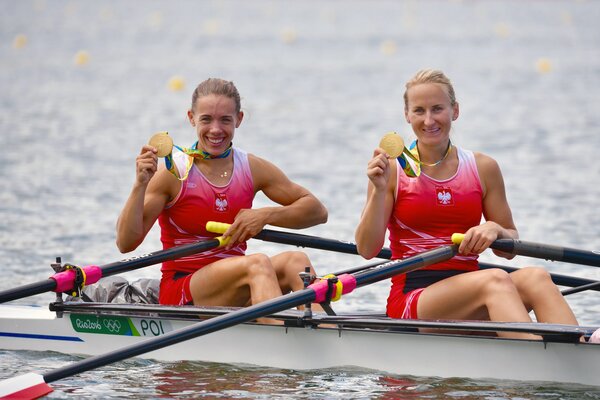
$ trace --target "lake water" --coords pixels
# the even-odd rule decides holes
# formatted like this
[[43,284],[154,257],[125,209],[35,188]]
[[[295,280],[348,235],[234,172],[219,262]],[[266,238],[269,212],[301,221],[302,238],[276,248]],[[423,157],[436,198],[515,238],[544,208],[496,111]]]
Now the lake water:
[[[235,138],[236,145],[274,162],[296,181],[309,188],[329,209],[329,223],[302,232],[351,242],[365,198],[367,163],[382,134],[395,129],[408,141],[413,135],[402,117],[404,82],[422,67],[442,68],[453,81],[462,112],[453,129],[453,143],[489,154],[501,164],[510,205],[522,239],[585,249],[600,249],[600,156],[600,24],[600,1],[378,1],[132,1],[0,1],[0,123],[2,147],[0,154],[0,228],[1,290],[47,278],[56,255],[73,264],[104,264],[124,258],[115,247],[115,222],[134,180],[134,159],[142,144],[156,131],[168,130],[178,145],[190,145],[195,135],[184,117],[195,85],[209,76],[234,80],[241,94],[246,117]],[[364,370],[293,371],[201,363],[157,363],[137,360],[124,362],[57,382],[51,398],[82,397],[91,398],[205,397],[216,398],[545,398],[600,398],[600,389],[580,386],[395,376]],[[0,379],[31,370],[47,370],[72,361],[69,356],[21,352],[0,352]],[[334,306],[340,311],[384,309],[388,281],[357,290]],[[581,324],[600,324],[600,297],[597,292],[567,297]],[[359,257],[308,249],[318,272],[331,272],[364,263]],[[509,265],[542,265],[555,272],[600,280],[600,269],[517,257]],[[273,254],[288,248],[252,240],[248,251]],[[135,255],[159,249],[158,231],[154,229]],[[158,266],[130,273],[126,277],[159,277]],[[45,304],[54,297],[48,293],[16,302]],[[170,90],[168,82],[178,76],[184,90]],[[489,252],[481,260],[502,263]],[[268,203],[258,198],[257,207]]]

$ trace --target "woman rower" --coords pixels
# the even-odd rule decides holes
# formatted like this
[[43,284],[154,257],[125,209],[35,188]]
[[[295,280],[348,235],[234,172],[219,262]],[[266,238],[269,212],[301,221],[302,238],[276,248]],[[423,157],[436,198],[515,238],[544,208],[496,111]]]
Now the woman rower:
[[[545,269],[537,267],[522,268],[510,274],[500,269],[479,270],[477,258],[495,240],[501,238],[517,239],[518,235],[506,197],[502,174],[496,161],[487,155],[463,149],[452,144],[450,139],[451,123],[459,117],[459,107],[452,84],[442,71],[435,70],[421,70],[406,84],[404,114],[417,139],[411,147],[410,157],[394,160],[381,148],[377,148],[368,164],[367,173],[369,180],[366,203],[355,236],[359,253],[366,258],[373,258],[384,245],[386,229],[390,232],[390,246],[395,259],[407,257],[432,248],[451,243],[451,234],[466,232],[459,249],[459,255],[448,261],[406,274],[394,277],[387,303],[387,315],[396,318],[486,320],[512,322],[532,322],[529,313],[532,309],[538,322],[576,325],[577,321],[569,306]],[[499,336],[522,338],[537,338],[534,334],[499,332]],[[514,256],[494,250],[496,254],[509,259]]]
[[[304,287],[299,274],[307,267],[314,271],[307,256],[303,252],[289,251],[271,257],[263,254],[245,255],[246,241],[261,231],[266,224],[288,228],[304,228],[326,222],[327,211],[323,204],[305,188],[293,182],[277,167],[269,161],[232,146],[235,132],[243,120],[239,92],[232,82],[219,79],[208,79],[198,85],[193,94],[191,107],[187,112],[187,117],[197,136],[197,143],[185,153],[180,152],[170,158],[171,168],[158,168],[158,149],[151,145],[144,145],[136,159],[136,178],[131,192],[117,222],[117,245],[121,252],[130,252],[140,245],[157,219],[161,229],[161,239],[164,249],[215,237],[204,228],[209,220],[232,224],[223,236],[230,239],[228,246],[163,263],[159,298],[160,304],[181,305],[190,304],[208,306],[245,306],[258,303]],[[278,205],[252,209],[252,201],[259,190]]]

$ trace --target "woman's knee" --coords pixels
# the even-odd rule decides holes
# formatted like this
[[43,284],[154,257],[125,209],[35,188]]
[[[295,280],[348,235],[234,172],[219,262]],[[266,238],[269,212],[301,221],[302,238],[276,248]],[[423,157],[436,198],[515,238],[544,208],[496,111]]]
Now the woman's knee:
[[314,273],[309,257],[304,252],[298,251],[287,251],[279,254],[273,258],[273,264],[279,275],[287,275],[292,274],[296,276],[300,273],[305,271],[307,267]]
[[483,284],[484,288],[490,291],[496,292],[497,291],[516,291],[515,285],[510,276],[508,272],[498,268],[491,269],[485,270],[485,279]]
[[512,273],[511,276],[516,285],[519,289],[520,292],[529,290],[533,288],[549,287],[554,286],[551,276],[548,271],[541,267],[524,267],[517,271]]
[[558,291],[558,289],[552,280],[550,273],[542,267],[525,267],[518,271],[519,273],[514,273],[513,279],[522,297],[528,302],[532,301],[541,293],[549,294],[553,291]]
[[302,288],[304,284],[300,274],[305,272],[307,267],[308,267],[311,273],[315,273],[313,268],[307,255],[300,251],[289,251],[287,252],[281,253],[274,257],[273,258],[273,264],[275,268],[279,282],[284,293],[290,290],[298,290]]
[[262,276],[266,275],[271,276],[275,276],[275,270],[272,264],[270,259],[267,255],[263,254],[254,254],[246,256],[246,267],[248,275],[253,276]]
[[545,269],[541,267],[526,267],[521,269],[522,280],[532,283],[552,283],[552,279],[550,273]]
[[304,252],[298,251],[288,251],[280,254],[283,258],[287,259],[287,264],[299,267],[299,268],[310,267],[311,265],[309,258]]

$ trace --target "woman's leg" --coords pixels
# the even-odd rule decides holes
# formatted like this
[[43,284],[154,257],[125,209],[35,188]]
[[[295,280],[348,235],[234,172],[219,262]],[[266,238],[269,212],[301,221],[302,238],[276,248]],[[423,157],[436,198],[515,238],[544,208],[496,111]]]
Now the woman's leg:
[[190,281],[190,289],[195,305],[213,306],[245,306],[262,302],[282,295],[275,270],[268,256],[261,254],[255,254],[246,256],[227,258],[208,265],[195,272]]
[[305,268],[309,266],[311,274],[315,274],[315,272],[308,257],[305,253],[298,251],[287,251],[271,257],[272,264],[276,272],[278,281],[283,294],[303,289],[304,285],[302,278],[300,277],[300,273],[305,272]]
[[[531,319],[518,291],[509,274],[499,269],[488,269],[461,274],[440,281],[426,288],[420,295],[417,306],[418,318],[429,319],[490,320],[508,322],[531,322]],[[498,336],[506,337],[534,339],[539,337],[534,335],[510,332],[498,332]]]
[[[286,294],[292,291],[300,290],[304,288],[304,283],[299,274],[305,271],[306,266],[310,268],[310,274],[317,275],[308,257],[305,253],[298,251],[287,251],[279,254],[270,258],[275,269],[282,293]],[[324,311],[321,305],[315,302],[311,307],[314,310],[323,312]],[[303,306],[299,306],[298,309],[303,309]]]
[[527,267],[511,273],[510,276],[516,287],[526,308],[534,311],[538,322],[565,324],[578,325],[577,321],[573,312],[546,270],[539,267]]

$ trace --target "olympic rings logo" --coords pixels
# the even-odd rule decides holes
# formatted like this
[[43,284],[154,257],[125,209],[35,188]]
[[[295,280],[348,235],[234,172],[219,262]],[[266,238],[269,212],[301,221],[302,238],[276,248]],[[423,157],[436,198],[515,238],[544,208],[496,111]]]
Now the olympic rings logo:
[[121,325],[120,321],[111,319],[103,319],[103,324],[108,331],[112,333],[121,331]]

